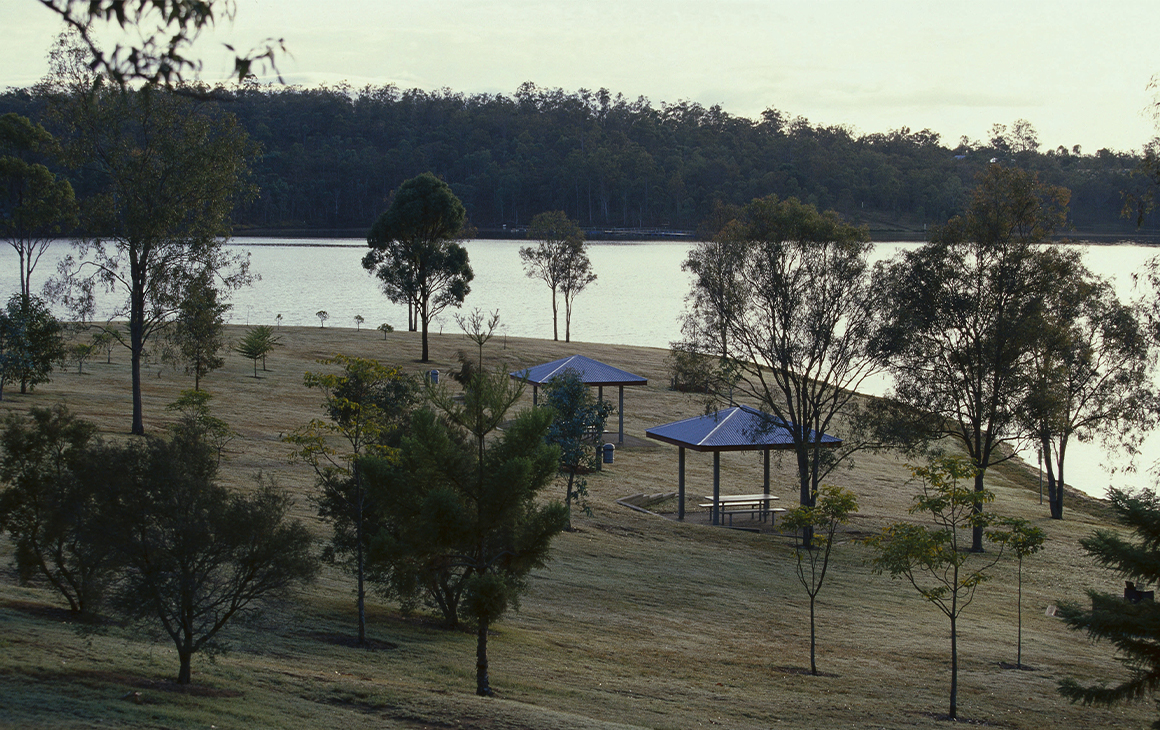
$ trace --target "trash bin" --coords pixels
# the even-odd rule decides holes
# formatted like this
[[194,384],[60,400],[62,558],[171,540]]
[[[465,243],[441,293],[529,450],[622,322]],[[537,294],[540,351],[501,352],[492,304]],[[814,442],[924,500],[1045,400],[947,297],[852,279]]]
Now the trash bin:
[[433,385],[437,385],[439,382],[439,372],[437,369],[433,369],[427,372],[427,378]]
[[611,443],[606,443],[602,445],[603,457],[603,463],[609,464],[614,462],[614,457],[615,445]]

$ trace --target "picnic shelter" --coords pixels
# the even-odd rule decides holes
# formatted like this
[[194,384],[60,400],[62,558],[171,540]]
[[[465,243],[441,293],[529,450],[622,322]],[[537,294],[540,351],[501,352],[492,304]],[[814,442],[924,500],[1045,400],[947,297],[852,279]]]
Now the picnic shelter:
[[[760,450],[764,452],[764,492],[767,507],[770,496],[770,451],[775,449],[788,450],[794,447],[791,430],[784,421],[772,415],[748,406],[739,405],[712,413],[669,423],[646,430],[647,437],[679,446],[678,474],[679,492],[678,519],[683,521],[685,510],[685,449],[713,453],[713,505],[712,524],[719,524],[721,502],[720,487],[720,454],[724,451],[753,451]],[[822,433],[821,446],[836,447],[842,443],[841,439]]]
[[624,387],[634,385],[647,385],[647,379],[643,377],[581,355],[572,355],[564,358],[522,370],[510,373],[511,378],[529,382],[533,387],[533,406],[537,403],[538,387],[547,383],[553,378],[570,370],[576,373],[584,384],[598,387],[598,399],[603,402],[603,386],[617,386],[619,390],[618,414],[619,418],[619,434],[618,443],[624,443]]

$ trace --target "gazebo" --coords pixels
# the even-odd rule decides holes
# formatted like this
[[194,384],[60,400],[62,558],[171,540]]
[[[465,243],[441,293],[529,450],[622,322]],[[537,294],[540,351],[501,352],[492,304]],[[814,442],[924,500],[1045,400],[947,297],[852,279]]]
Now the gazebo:
[[618,443],[624,443],[624,385],[647,385],[647,379],[581,355],[573,355],[561,359],[539,365],[520,371],[509,373],[513,379],[523,380],[533,385],[533,405],[537,403],[539,386],[547,383],[554,377],[570,370],[576,373],[584,384],[598,386],[598,399],[603,401],[603,386],[619,386],[619,436]]
[[[764,454],[764,495],[770,494],[770,451],[776,449],[788,450],[794,447],[792,435],[785,422],[775,416],[751,407],[739,405],[705,415],[682,420],[655,427],[646,431],[648,437],[679,446],[679,494],[678,519],[684,520],[685,482],[685,449],[703,452],[713,452],[713,525],[718,524],[720,511],[720,454],[724,451],[749,451],[762,450]],[[842,440],[822,433],[820,442],[823,447],[838,447]]]

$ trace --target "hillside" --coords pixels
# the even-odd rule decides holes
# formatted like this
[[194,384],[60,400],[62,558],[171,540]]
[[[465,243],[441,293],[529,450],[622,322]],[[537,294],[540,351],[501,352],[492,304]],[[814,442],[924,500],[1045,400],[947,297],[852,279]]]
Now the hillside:
[[[370,649],[354,648],[353,581],[332,568],[292,602],[272,607],[253,625],[226,628],[234,650],[214,661],[194,656],[194,687],[182,692],[169,682],[178,665],[170,643],[117,627],[93,636],[78,635],[51,591],[17,585],[6,538],[0,545],[0,727],[84,727],[609,728],[938,727],[947,707],[949,675],[948,623],[907,585],[870,572],[868,551],[854,540],[906,515],[913,489],[902,459],[892,454],[865,455],[829,480],[858,492],[861,509],[846,534],[819,600],[818,677],[808,676],[808,598],[796,580],[791,537],[679,523],[616,505],[626,495],[676,490],[676,448],[646,442],[617,451],[615,463],[588,479],[593,515],[575,517],[576,531],[558,537],[549,569],[535,574],[520,609],[498,624],[489,646],[495,700],[474,697],[474,634],[441,630],[429,614],[401,615],[395,605],[368,601]],[[1016,620],[1015,560],[1005,558],[960,621],[960,718],[1003,728],[1146,726],[1156,715],[1150,702],[1111,710],[1072,706],[1054,688],[1064,676],[1117,681],[1122,671],[1107,645],[1093,645],[1044,611],[1062,600],[1083,600],[1086,588],[1119,591],[1119,579],[1090,565],[1077,541],[1105,522],[1099,503],[1071,501],[1064,522],[1051,522],[1039,502],[1034,474],[1015,464],[989,474],[995,511],[1030,519],[1049,533],[1048,546],[1024,564],[1023,656],[1028,672],[1001,667],[1015,659]],[[320,414],[318,393],[302,387],[302,373],[333,352],[370,357],[418,372],[434,367],[446,374],[468,342],[460,335],[432,335],[433,364],[418,364],[419,335],[330,328],[281,328],[282,344],[256,380],[250,362],[236,355],[205,380],[215,412],[241,434],[229,447],[225,479],[247,490],[260,469],[297,494],[296,512],[323,538],[327,530],[311,509],[312,473],[289,461],[281,436]],[[703,412],[696,398],[668,391],[664,350],[496,337],[485,354],[513,369],[578,352],[646,376],[649,386],[625,389],[626,431],[640,439],[647,427]],[[127,352],[113,352],[113,362],[86,363],[85,374],[61,373],[32,395],[6,394],[0,409],[15,410],[62,401],[112,435],[127,433],[130,413]],[[145,380],[146,429],[160,432],[168,415],[164,408],[192,379],[151,366]],[[747,491],[761,480],[758,455],[724,454],[722,491]],[[711,456],[688,454],[690,495],[711,489]],[[786,502],[793,498],[790,459],[774,460],[774,488]],[[121,699],[137,691],[141,704]]]

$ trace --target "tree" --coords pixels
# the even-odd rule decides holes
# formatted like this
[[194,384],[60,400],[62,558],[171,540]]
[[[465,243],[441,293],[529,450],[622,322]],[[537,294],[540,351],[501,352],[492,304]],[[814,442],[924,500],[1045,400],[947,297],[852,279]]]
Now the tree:
[[491,696],[487,647],[489,627],[519,598],[531,570],[544,565],[552,538],[566,527],[566,507],[558,502],[542,503],[537,496],[552,482],[559,468],[559,449],[544,442],[553,415],[549,409],[534,408],[523,411],[508,423],[501,435],[485,444],[485,438],[501,421],[523,388],[513,384],[505,372],[478,371],[464,391],[463,403],[444,393],[432,399],[441,416],[427,409],[417,411],[395,463],[381,460],[366,463],[367,483],[381,502],[386,525],[375,540],[377,558],[402,571],[412,565],[440,565],[464,582],[463,609],[477,621],[476,694]]
[[214,286],[210,272],[205,272],[190,282],[184,297],[180,303],[168,337],[174,347],[173,360],[184,365],[185,374],[191,374],[195,377],[194,390],[200,390],[200,379],[210,372],[223,366],[225,361],[218,353],[224,345],[224,315],[230,308],[229,304],[218,301],[218,292]]
[[386,339],[386,335],[394,331],[393,326],[388,323],[383,322],[385,323],[381,323],[377,329],[383,333],[383,338],[385,342]]
[[111,568],[112,549],[104,538],[105,468],[98,457],[104,450],[96,441],[96,426],[73,415],[61,404],[50,409],[31,407],[27,417],[9,412],[0,431],[0,482],[6,486],[0,493],[0,527],[7,531],[15,547],[15,563],[21,581],[28,581],[39,574],[65,598],[72,613],[89,614],[100,601]]
[[365,322],[365,318],[361,315],[356,314],[354,318],[356,325],[356,331],[359,331],[361,328],[361,323]]
[[14,294],[9,300],[6,307],[0,314],[0,400],[3,395],[3,387],[8,382],[19,382],[21,394],[26,393],[37,385],[49,381],[54,364],[65,357],[65,349],[62,325],[53,317],[46,304],[37,297],[24,298],[21,294]]
[[567,479],[565,505],[569,511],[567,529],[571,530],[571,510],[574,503],[583,506],[587,494],[586,481],[582,478],[577,482],[577,476],[596,469],[600,455],[598,451],[606,420],[614,409],[612,402],[596,401],[589,389],[574,371],[567,371],[545,383],[543,405],[553,411],[554,417],[545,439],[560,448],[559,472]]
[[558,313],[557,292],[563,293],[565,308],[565,341],[570,342],[570,324],[573,300],[586,286],[598,278],[591,271],[591,264],[586,251],[584,231],[561,210],[537,214],[528,225],[527,237],[538,241],[537,247],[521,247],[520,252],[528,278],[540,278],[550,287],[552,294],[553,329],[554,339],[558,341]]
[[[376,521],[377,507],[368,497],[360,467],[360,456],[388,456],[395,453],[405,423],[418,397],[419,387],[415,378],[373,360],[337,355],[323,360],[319,364],[341,366],[341,373],[305,373],[305,386],[323,391],[323,407],[328,419],[315,419],[286,438],[295,448],[294,455],[314,468],[320,495],[317,500],[320,516],[333,524],[331,543],[324,556],[331,560],[342,559],[356,576],[358,643],[365,643],[365,591],[368,526]],[[335,438],[346,443],[341,451],[332,444]]]
[[[68,28],[76,32],[84,43],[88,56],[87,65],[123,87],[136,80],[151,84],[180,84],[188,72],[197,75],[203,64],[189,55],[188,50],[205,28],[217,26],[220,20],[233,21],[236,4],[231,0],[153,0],[149,2],[134,2],[130,0],[39,0],[41,5],[58,15]],[[266,39],[262,45],[245,54],[235,55],[233,75],[240,82],[253,75],[252,68],[256,62],[276,70],[276,53],[285,50],[281,40]],[[111,30],[114,23],[127,35],[132,28],[138,38],[125,47],[118,43],[111,52],[102,51],[96,36],[106,37],[106,33],[97,29]],[[233,46],[225,45],[230,52],[234,52]]]
[[786,513],[782,522],[782,529],[795,531],[809,528],[814,542],[810,545],[800,544],[795,551],[797,576],[810,598],[810,667],[812,675],[817,675],[815,605],[826,576],[837,527],[848,523],[850,515],[857,511],[856,495],[849,490],[829,485],[822,485],[819,495],[815,495],[810,506],[798,506]]
[[8,242],[17,253],[22,296],[31,297],[31,279],[35,267],[53,239],[77,224],[77,209],[73,189],[67,180],[60,180],[43,164],[25,159],[31,155],[52,156],[57,152],[56,142],[44,128],[19,115],[8,113],[0,117],[0,237]]
[[216,454],[219,465],[223,457],[225,446],[238,435],[226,422],[212,415],[208,404],[212,397],[207,391],[182,390],[178,399],[165,408],[180,415],[177,422],[169,426],[169,430],[179,438],[192,438],[208,445]]
[[[1046,241],[1065,219],[1068,193],[1063,189],[1040,184],[1032,173],[992,164],[978,182],[966,217],[956,217],[932,235],[932,242],[879,267],[875,273],[875,290],[883,294],[884,322],[875,345],[894,377],[893,398],[910,409],[902,412],[916,422],[912,432],[932,441],[947,435],[961,442],[975,465],[975,491],[983,492],[986,469],[1014,455],[1001,447],[1019,439],[1025,432],[1019,420],[1027,382],[1027,366],[1032,344],[1041,330],[1044,298],[1055,283],[1035,244]],[[971,549],[982,550],[982,526],[975,526]]]
[[[819,213],[816,208],[792,198],[782,201],[773,196],[752,201],[721,229],[715,239],[718,245],[694,249],[684,267],[698,273],[690,297],[696,304],[687,316],[685,330],[698,336],[697,349],[735,365],[741,376],[738,387],[755,398],[791,431],[798,474],[800,505],[810,506],[823,478],[860,445],[852,441],[839,453],[822,447],[822,438],[850,404],[860,386],[880,369],[868,346],[876,312],[866,258],[870,248],[865,230],[843,223],[833,212]],[[810,528],[804,527],[804,544],[810,545]]]
[[[1122,665],[1128,669],[1130,677],[1111,687],[1102,682],[1086,686],[1069,677],[1059,684],[1060,693],[1073,702],[1106,706],[1135,700],[1154,694],[1160,682],[1160,605],[1152,601],[1130,601],[1125,597],[1092,590],[1088,592],[1091,610],[1073,603],[1061,604],[1059,614],[1071,629],[1086,632],[1094,641],[1107,641],[1115,647]],[[1160,501],[1153,492],[1130,493],[1110,488],[1108,495],[1111,507],[1118,519],[1134,533],[1131,540],[1112,530],[1099,530],[1080,541],[1084,550],[1099,565],[1117,573],[1126,580],[1155,584],[1160,583]],[[1160,719],[1151,726],[1160,727]]]
[[1018,623],[1017,656],[1016,668],[1023,668],[1021,660],[1022,638],[1022,568],[1024,559],[1041,551],[1046,540],[1046,534],[1041,528],[1031,525],[1025,520],[1018,518],[1007,518],[999,522],[1006,529],[992,533],[992,539],[998,542],[1003,542],[1014,553],[1018,560],[1018,600],[1017,607]]
[[[922,481],[922,493],[915,497],[910,514],[927,514],[935,522],[933,527],[910,523],[894,523],[866,542],[879,553],[873,563],[875,573],[887,572],[895,579],[906,579],[926,601],[938,608],[950,621],[951,658],[951,677],[949,717],[957,720],[958,640],[957,621],[974,599],[976,589],[990,577],[986,573],[1001,557],[1002,549],[985,558],[960,544],[960,532],[967,528],[988,528],[994,518],[981,510],[982,505],[993,500],[993,494],[986,490],[978,491],[964,484],[964,480],[972,480],[977,470],[972,461],[955,457],[939,457],[927,467],[912,467],[913,476]],[[997,531],[992,530],[988,536],[993,537]]]
[[1022,409],[1023,427],[1034,436],[1044,457],[1051,517],[1063,519],[1064,467],[1068,444],[1073,436],[1085,441],[1100,437],[1108,447],[1135,453],[1139,443],[1155,423],[1159,397],[1154,381],[1156,359],[1155,346],[1144,326],[1144,311],[1120,302],[1109,282],[1096,276],[1078,261],[1078,253],[1050,251],[1041,254],[1051,269],[1054,282],[1044,300],[1042,321],[1030,351],[1029,382]]
[[117,613],[127,618],[158,623],[173,642],[180,661],[177,683],[190,683],[192,654],[219,648],[218,635],[230,620],[299,582],[311,580],[317,571],[310,533],[300,521],[286,519],[292,502],[287,494],[259,476],[257,490],[245,495],[230,491],[216,482],[217,461],[211,447],[183,434],[167,440],[154,438],[126,443],[120,456],[109,530],[122,567],[110,603]]
[[254,367],[254,377],[257,378],[257,363],[260,358],[265,372],[265,359],[267,355],[280,345],[280,337],[273,335],[274,330],[266,325],[257,325],[247,330],[246,334],[234,349],[245,358],[252,360]]
[[51,93],[56,115],[67,130],[66,146],[76,164],[84,164],[100,182],[100,191],[91,199],[87,215],[90,236],[78,242],[79,266],[70,256],[63,264],[73,306],[91,300],[95,286],[123,293],[128,301],[113,315],[128,317],[133,397],[132,433],[144,434],[140,367],[146,344],[176,312],[192,279],[212,271],[221,287],[233,289],[250,282],[247,257],[226,254],[222,243],[230,234],[232,208],[251,195],[248,161],[255,148],[235,118],[210,104],[198,104],[186,97],[156,88],[134,90],[85,85],[82,79],[57,78],[62,88]]
[[320,327],[325,328],[325,322],[329,319],[330,315],[324,310],[320,310],[315,313],[315,315],[320,321]]
[[463,229],[466,213],[462,204],[447,184],[429,172],[403,182],[393,196],[389,208],[374,223],[368,235],[368,245],[371,249],[362,260],[362,265],[377,276],[385,294],[394,303],[407,303],[409,330],[415,331],[417,319],[422,329],[422,362],[429,362],[428,333],[430,320],[449,306],[459,307],[470,291],[469,283],[473,277],[466,250],[456,242]]

